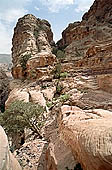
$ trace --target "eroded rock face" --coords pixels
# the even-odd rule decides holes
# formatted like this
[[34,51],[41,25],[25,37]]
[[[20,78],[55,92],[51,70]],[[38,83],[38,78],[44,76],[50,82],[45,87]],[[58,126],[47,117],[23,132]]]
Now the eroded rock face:
[[83,21],[90,21],[88,22],[92,24],[92,22],[97,20],[101,22],[105,22],[112,23],[112,10],[111,5],[112,7],[112,1],[110,0],[105,1],[107,0],[95,0],[95,1],[88,12],[84,14],[83,19]]
[[68,168],[69,169],[74,169],[77,163],[77,161],[75,160],[69,147],[66,146],[62,140],[61,141],[59,134],[58,136],[58,131],[55,130],[52,134],[52,136],[50,140],[50,143],[47,150],[46,155],[46,170],[64,170]]
[[[26,78],[39,78],[39,74],[42,78],[41,69],[40,67],[45,67],[44,71],[44,73],[48,74],[48,71],[46,67],[49,65],[53,65],[55,60],[55,56],[51,53],[51,45],[50,45],[53,41],[53,33],[52,33],[50,24],[45,20],[40,20],[38,17],[38,19],[34,16],[30,14],[26,15],[22,18],[19,19],[17,24],[14,30],[14,34],[12,42],[13,45],[12,50],[12,58],[13,66],[12,71],[13,77],[17,79],[18,77],[19,79]],[[34,63],[32,66],[32,62]],[[29,68],[32,67],[32,69]]]
[[29,102],[29,94],[27,90],[27,89],[14,88],[10,93],[8,98],[6,102],[5,103],[7,109],[10,105],[12,103],[16,101],[20,101]]
[[0,139],[3,139],[1,140],[0,141],[0,169],[3,170],[22,170],[22,169],[17,161],[11,153],[10,154],[8,143],[7,137],[2,127],[0,125]]
[[105,91],[106,91],[112,94],[112,75],[110,74],[108,75],[99,75],[97,78],[99,86],[99,87]]
[[5,101],[7,100],[9,91],[9,82],[8,78],[5,73],[1,68],[0,70],[0,111],[2,111],[3,112],[5,108]]
[[69,25],[62,33],[62,39],[56,44],[61,48],[65,48],[65,58],[63,61],[62,67],[66,68],[65,67],[67,62],[69,62],[69,64],[73,69],[80,70],[82,69],[89,72],[93,71],[93,73],[96,69],[96,72],[103,72],[107,73],[112,72],[112,63],[111,59],[112,47],[112,29],[111,25],[112,19],[112,12],[111,5],[112,7],[112,2],[111,0],[105,1],[107,0],[96,0],[93,4],[89,11],[85,14],[84,15],[81,22],[75,22]]
[[61,107],[60,128],[61,136],[62,134],[62,139],[70,146],[75,158],[80,162],[83,169],[84,170],[111,170],[112,168],[112,163],[111,165],[112,159],[111,155],[112,151],[112,140],[111,142],[112,132],[111,133],[112,125],[111,123],[112,119],[112,112],[106,111],[107,110],[97,109],[84,111],[77,107],[65,105]]

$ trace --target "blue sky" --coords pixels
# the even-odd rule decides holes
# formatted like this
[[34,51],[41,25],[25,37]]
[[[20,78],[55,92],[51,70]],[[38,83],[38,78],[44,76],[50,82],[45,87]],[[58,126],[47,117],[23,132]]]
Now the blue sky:
[[50,22],[54,35],[54,40],[56,41],[60,39],[61,37],[61,32],[66,28],[69,23],[76,21],[81,20],[82,15],[88,10],[94,1],[95,0],[0,0],[0,48],[0,53],[11,53],[11,44],[13,32],[13,30],[18,19],[26,14],[30,13],[36,16],[37,18],[46,19]]

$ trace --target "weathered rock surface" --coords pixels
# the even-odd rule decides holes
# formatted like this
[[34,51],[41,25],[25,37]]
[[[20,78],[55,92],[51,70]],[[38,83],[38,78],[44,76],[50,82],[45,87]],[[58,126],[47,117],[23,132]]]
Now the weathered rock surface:
[[112,4],[111,0],[105,1],[107,0],[96,0],[93,4],[89,11],[85,14],[84,15],[81,22],[76,22],[71,24],[63,31],[62,36],[62,40],[61,40],[56,44],[61,48],[65,48],[65,54],[66,58],[63,61],[62,67],[63,67],[65,71],[68,67],[69,70],[80,70],[84,71],[89,74],[107,73],[111,73],[112,71],[112,63],[111,59],[112,51],[112,29],[111,25],[112,19],[112,12],[111,8]]
[[29,102],[29,94],[26,89],[20,89],[16,88],[14,89],[10,92],[10,93],[8,98],[5,104],[7,109],[7,107],[9,107],[11,103],[15,102],[17,100],[21,100],[22,102],[22,100],[26,102]]
[[51,139],[50,137],[50,141],[46,154],[46,170],[64,170],[68,168],[69,169],[74,169],[77,163],[78,162],[74,160],[72,153],[69,147],[68,148],[60,138],[58,131],[59,130],[55,130],[52,134]]
[[99,75],[97,78],[99,87],[105,91],[106,91],[112,94],[112,74],[107,74],[109,75]]
[[107,110],[97,109],[84,111],[77,107],[65,105],[61,107],[61,113],[60,120],[61,118],[60,127],[60,131],[63,139],[65,143],[66,143],[70,146],[74,156],[77,160],[81,163],[83,170],[111,170],[112,168],[112,156],[111,158],[112,152],[112,140],[111,142],[112,135],[111,137],[112,131],[111,133],[112,126],[111,122],[112,120],[112,112],[106,111]]
[[18,162],[10,152],[9,149],[7,137],[2,127],[0,125],[0,169],[3,170],[22,170],[22,169],[19,164]]
[[112,10],[111,5],[112,7],[112,1],[110,0],[104,1],[106,0],[102,0],[98,1],[100,0],[95,0],[95,1],[88,12],[84,14],[83,19],[82,17],[83,21],[87,21],[91,24],[93,24],[93,21],[96,22],[96,20],[101,22],[104,23],[109,22],[107,23],[112,23]]
[[3,113],[5,106],[5,101],[7,100],[9,91],[9,82],[8,78],[5,73],[1,68],[0,70],[0,111],[2,111]]
[[45,20],[40,20],[38,17],[38,19],[34,16],[30,14],[29,14],[27,15],[26,15],[22,18],[19,19],[14,31],[14,34],[12,42],[13,45],[12,50],[12,55],[13,61],[12,59],[13,64],[12,73],[14,78],[20,78],[18,79],[27,78],[34,79],[39,78],[43,76],[43,74],[48,74],[48,70],[49,70],[48,66],[51,65],[53,65],[55,60],[55,56],[51,53],[51,45],[50,45],[53,41],[53,33],[52,33],[50,24]]

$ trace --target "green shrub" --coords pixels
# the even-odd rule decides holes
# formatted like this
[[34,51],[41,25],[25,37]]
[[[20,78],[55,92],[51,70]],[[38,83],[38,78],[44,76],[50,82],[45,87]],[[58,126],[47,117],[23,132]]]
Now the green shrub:
[[33,34],[35,37],[37,39],[41,30],[44,30],[44,27],[45,26],[41,25],[36,29],[34,30]]
[[15,102],[10,105],[10,106],[4,113],[0,115],[0,123],[4,128],[8,136],[13,138],[13,136],[20,133],[24,131],[25,127],[26,128],[32,129],[31,130],[39,135],[39,137],[41,137],[40,132],[41,127],[42,127],[44,122],[44,118],[42,113],[43,113],[45,109],[41,106],[36,104],[32,104],[31,102],[27,103],[22,101],[15,101]]
[[55,68],[54,74],[54,78],[60,78],[61,69],[61,65],[62,64],[58,63]]
[[37,76],[37,74],[36,70],[32,69],[30,73],[30,75],[34,80]]
[[36,39],[37,37],[38,39],[39,31],[38,30],[34,30],[34,33],[33,33]]
[[69,101],[70,95],[68,94],[64,94],[60,96],[60,101],[62,102],[66,102],[68,99]]
[[60,77],[62,78],[66,78],[68,75],[68,73],[66,72],[62,72],[64,73],[60,73]]
[[53,54],[57,56],[58,47],[57,49],[57,47],[53,47],[52,52]]
[[51,102],[49,102],[46,104],[49,109],[50,109],[55,105]]
[[64,51],[60,50],[58,50],[56,55],[58,59],[61,59],[65,57],[65,55]]
[[25,69],[26,71],[26,65],[29,58],[31,58],[31,54],[25,54],[25,55],[21,57],[20,62],[21,66],[24,72]]

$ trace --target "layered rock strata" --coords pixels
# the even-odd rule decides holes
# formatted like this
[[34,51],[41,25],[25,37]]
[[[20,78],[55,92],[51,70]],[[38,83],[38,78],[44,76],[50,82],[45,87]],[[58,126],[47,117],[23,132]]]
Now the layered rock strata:
[[[12,71],[13,77],[17,79],[18,78],[22,79],[23,78],[27,78],[34,79],[42,77],[44,73],[44,75],[49,75],[50,71],[52,71],[52,67],[54,63],[55,59],[55,57],[51,52],[51,45],[53,41],[53,33],[52,33],[50,24],[45,20],[40,20],[38,17],[38,19],[34,16],[30,14],[26,15],[22,18],[19,19],[17,24],[14,30],[14,34],[12,42],[13,45],[12,50],[12,58],[13,66]],[[51,66],[49,70],[48,66]]]
[[62,66],[65,67],[65,65],[71,65],[71,66],[70,70],[72,68],[76,70],[81,70],[81,69],[89,74],[96,72],[101,72],[108,73],[112,72],[112,63],[111,59],[112,51],[112,25],[111,27],[112,21],[112,12],[111,8],[112,4],[111,0],[99,0],[101,1],[96,0],[93,4],[88,12],[82,17],[82,21],[80,22],[75,22],[69,25],[62,33],[62,38],[57,44],[59,48],[65,48],[65,57],[66,57],[63,61],[63,62]]

